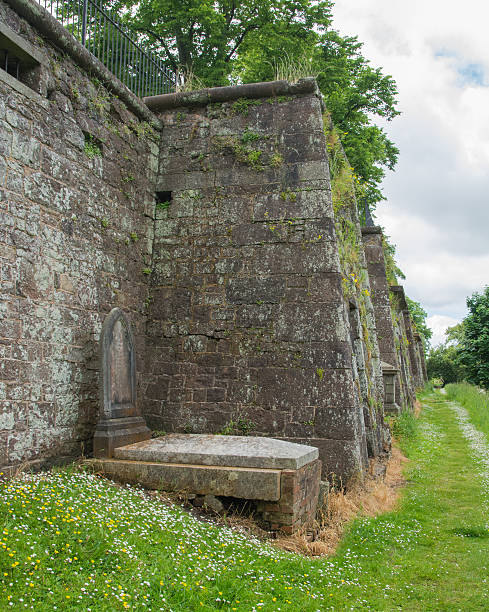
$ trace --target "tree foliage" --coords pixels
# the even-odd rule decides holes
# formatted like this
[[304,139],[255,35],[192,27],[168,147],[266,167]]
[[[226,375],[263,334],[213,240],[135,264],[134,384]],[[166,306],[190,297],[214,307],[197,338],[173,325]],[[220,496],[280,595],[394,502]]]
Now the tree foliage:
[[480,293],[476,292],[466,300],[469,313],[465,318],[463,322],[462,347],[460,351],[460,358],[467,370],[467,377],[469,381],[485,388],[489,390],[489,287],[487,287]]
[[422,307],[420,303],[406,296],[406,300],[411,318],[414,323],[417,332],[421,335],[425,351],[428,349],[429,341],[433,334],[432,330],[426,325],[427,312]]
[[460,382],[465,380],[467,373],[465,367],[461,361],[459,351],[456,346],[445,343],[433,348],[430,352],[427,361],[427,374],[429,379],[438,378],[442,379],[445,384]]
[[379,68],[373,68],[362,54],[362,45],[356,37],[342,36],[332,28],[331,0],[138,0],[116,0],[127,8],[126,19],[132,28],[137,30],[147,43],[160,53],[170,68],[181,71],[186,77],[195,76],[204,86],[216,86],[240,82],[253,82],[276,79],[278,72],[293,77],[315,75],[334,123],[340,132],[344,148],[358,179],[358,194],[363,206],[365,199],[372,209],[383,197],[379,186],[387,168],[393,169],[399,152],[381,127],[372,122],[375,116],[390,120],[397,115],[395,82]]
[[395,109],[397,90],[395,82],[390,76],[383,75],[380,68],[373,68],[361,53],[362,45],[356,37],[342,37],[338,32],[331,30],[324,35],[316,49],[315,64],[318,70],[318,84],[323,93],[334,124],[341,133],[343,145],[348,158],[361,182],[362,188],[361,192],[371,208],[383,198],[379,186],[385,174],[385,168],[394,169],[399,151],[389,139],[383,129],[371,122],[372,115],[391,120],[400,113]]
[[228,85],[239,55],[246,49],[258,48],[262,53],[266,53],[267,47],[262,47],[263,39],[268,40],[272,47],[286,49],[290,41],[307,41],[310,46],[323,29],[329,25],[331,20],[329,0],[240,0],[127,0],[124,5],[136,11],[126,14],[126,19],[134,29],[147,36],[149,42],[160,49],[171,68],[196,75],[206,86]]
[[489,390],[489,286],[480,293],[476,292],[466,299],[469,312],[462,322],[448,329],[446,333],[447,341],[442,345],[432,350],[428,358],[427,365],[429,377],[442,377],[445,382],[459,382],[465,380]]

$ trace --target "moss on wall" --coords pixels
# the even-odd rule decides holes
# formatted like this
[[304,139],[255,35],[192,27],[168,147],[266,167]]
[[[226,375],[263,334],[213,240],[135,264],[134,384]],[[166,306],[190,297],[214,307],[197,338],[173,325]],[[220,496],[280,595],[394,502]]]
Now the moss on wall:
[[[359,336],[353,344],[358,370],[359,391],[363,405],[367,435],[370,428],[370,453],[375,454],[373,447],[381,443],[380,437],[375,431],[382,421],[383,387],[381,379],[379,353],[375,329],[375,321],[369,280],[358,215],[357,196],[361,196],[362,188],[343,150],[339,134],[332,124],[330,117],[327,113],[324,117],[326,141],[330,169],[332,197],[342,277],[342,288],[345,301],[350,311],[350,317],[358,317],[360,324],[360,330],[354,330],[355,322],[351,321],[352,333]],[[352,307],[358,314],[351,314]]]

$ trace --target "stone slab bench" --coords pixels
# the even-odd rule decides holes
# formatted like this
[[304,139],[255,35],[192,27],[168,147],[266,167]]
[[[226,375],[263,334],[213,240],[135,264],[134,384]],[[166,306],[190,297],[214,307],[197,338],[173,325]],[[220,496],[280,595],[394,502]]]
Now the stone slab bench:
[[201,434],[171,434],[159,438],[141,441],[114,449],[113,457],[91,459],[94,468],[117,481],[136,484],[149,488],[187,492],[202,495],[212,495],[254,500],[260,515],[270,529],[293,533],[314,517],[318,498],[321,468],[317,448],[275,439],[259,437],[224,436]]

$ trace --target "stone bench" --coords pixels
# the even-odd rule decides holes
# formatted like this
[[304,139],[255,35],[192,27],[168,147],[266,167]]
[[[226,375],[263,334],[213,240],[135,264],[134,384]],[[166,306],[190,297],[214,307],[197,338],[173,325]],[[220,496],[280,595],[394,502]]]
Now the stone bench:
[[114,449],[113,457],[89,460],[95,469],[120,482],[137,484],[150,488],[172,491],[185,491],[193,494],[222,496],[256,501],[257,511],[270,529],[292,534],[314,517],[318,498],[321,469],[317,448],[274,439],[259,437],[225,436],[201,434],[171,434],[159,438],[141,441]]

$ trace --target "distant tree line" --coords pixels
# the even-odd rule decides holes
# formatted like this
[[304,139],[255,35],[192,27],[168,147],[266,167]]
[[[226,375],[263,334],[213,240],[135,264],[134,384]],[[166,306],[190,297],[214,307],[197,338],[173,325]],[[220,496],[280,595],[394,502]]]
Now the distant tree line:
[[427,362],[428,378],[440,378],[446,383],[466,381],[489,390],[489,286],[480,293],[476,292],[467,299],[468,314],[461,323],[448,329],[446,334],[447,338],[445,343],[431,350]]

